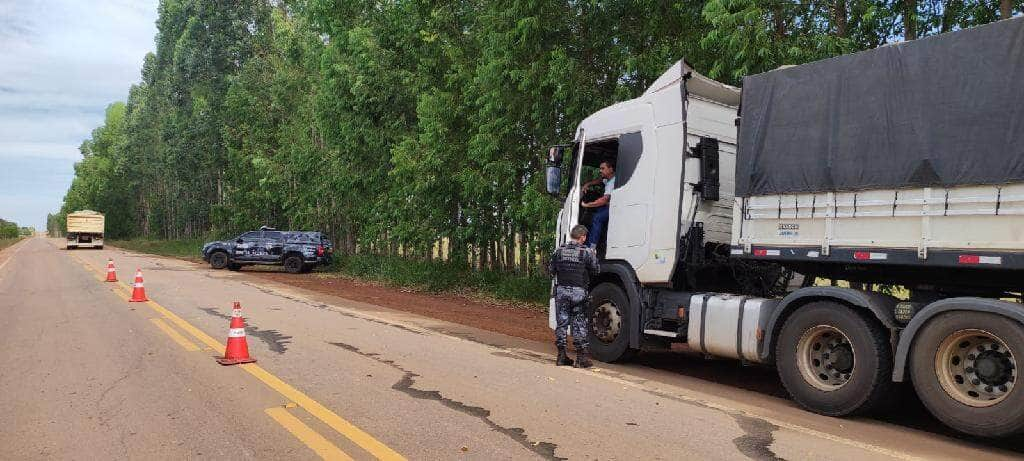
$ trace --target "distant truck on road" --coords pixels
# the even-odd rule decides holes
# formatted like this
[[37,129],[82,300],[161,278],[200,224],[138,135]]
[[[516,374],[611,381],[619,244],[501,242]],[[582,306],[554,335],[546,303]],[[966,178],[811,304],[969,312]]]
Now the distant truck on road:
[[97,248],[102,249],[103,245],[105,217],[102,213],[90,210],[82,210],[67,214],[67,222],[66,249],[81,248]]
[[[741,90],[701,76],[681,60],[655,81],[642,96],[604,108],[581,121],[570,146],[557,146],[548,153],[548,191],[564,200],[557,220],[556,243],[565,243],[574,224],[589,224],[593,209],[581,207],[582,187],[605,159],[617,165],[605,242],[599,242],[601,274],[594,279],[588,312],[591,353],[602,362],[624,361],[640,350],[682,343],[698,353],[775,367],[791,398],[811,411],[834,417],[890,410],[899,383],[911,383],[929,412],[948,426],[979,437],[1004,437],[1024,432],[1024,386],[1015,384],[1024,358],[1024,94],[1019,76],[1024,75],[1024,18],[1019,18],[746,77]],[[850,286],[814,286],[817,278],[850,281]],[[563,172],[570,187],[562,191]]]

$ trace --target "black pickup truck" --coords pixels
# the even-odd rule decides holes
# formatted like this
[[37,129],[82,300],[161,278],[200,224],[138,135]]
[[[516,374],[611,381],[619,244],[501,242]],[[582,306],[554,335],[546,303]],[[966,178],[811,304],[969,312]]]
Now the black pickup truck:
[[231,270],[238,270],[244,265],[282,265],[288,273],[309,272],[314,266],[329,264],[333,253],[331,242],[321,232],[301,231],[281,231],[274,229],[264,228],[257,231],[245,232],[233,240],[209,242],[202,247],[202,257],[215,269],[227,268]]

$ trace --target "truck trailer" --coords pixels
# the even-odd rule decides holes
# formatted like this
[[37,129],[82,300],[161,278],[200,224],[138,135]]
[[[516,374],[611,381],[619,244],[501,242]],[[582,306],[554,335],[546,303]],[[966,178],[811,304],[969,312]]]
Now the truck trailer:
[[[547,190],[564,201],[557,219],[557,244],[564,243],[573,224],[590,224],[591,210],[579,205],[595,192],[580,190],[603,159],[616,165],[606,241],[597,243],[602,270],[593,282],[588,312],[591,353],[605,363],[626,360],[642,350],[682,343],[697,353],[775,367],[786,390],[799,405],[818,414],[841,416],[884,411],[902,383],[910,382],[929,412],[951,428],[976,436],[1003,437],[1024,432],[1024,388],[1016,385],[1018,357],[1024,357],[1024,105],[1024,17],[745,77],[742,90],[700,75],[681,59],[637,98],[601,109],[581,122],[571,143],[548,150]],[[550,300],[550,325],[554,328],[554,299]]]
[[105,218],[103,214],[92,210],[82,210],[67,214],[66,249],[81,248],[103,248],[103,241]]

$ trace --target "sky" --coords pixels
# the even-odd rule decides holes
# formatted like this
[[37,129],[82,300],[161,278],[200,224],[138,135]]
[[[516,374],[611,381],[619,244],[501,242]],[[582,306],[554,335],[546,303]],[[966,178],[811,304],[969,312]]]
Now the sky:
[[74,175],[73,165],[82,158],[77,148],[103,120],[105,108],[113,102],[126,99],[130,85],[140,82],[141,66],[146,53],[153,51],[156,31],[157,0],[0,0],[0,218],[44,231],[47,213],[58,211]]

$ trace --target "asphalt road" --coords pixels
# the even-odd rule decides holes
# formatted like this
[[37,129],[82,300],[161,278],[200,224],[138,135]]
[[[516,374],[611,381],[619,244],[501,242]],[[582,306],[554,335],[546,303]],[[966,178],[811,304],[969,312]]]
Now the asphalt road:
[[[758,391],[756,382],[738,386],[716,383],[700,375],[701,362],[674,354],[651,355],[638,364],[582,370],[552,366],[551,346],[284,286],[251,275],[211,270],[191,263],[115,250],[63,250],[59,240],[33,238],[0,252],[0,459],[254,458],[301,459],[760,459],[1019,459],[1016,443],[973,440],[891,420],[827,418],[802,411],[784,397]],[[240,301],[247,321],[247,341],[256,364],[224,367],[213,360],[223,352],[232,302]],[[128,284],[137,267],[143,271],[149,303],[127,303]],[[102,283],[108,257],[115,261],[121,283]],[[735,373],[756,381],[768,371],[735,367]],[[673,361],[680,371],[658,366],[658,361]]]

